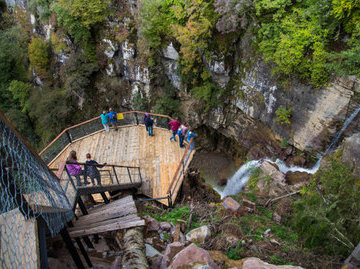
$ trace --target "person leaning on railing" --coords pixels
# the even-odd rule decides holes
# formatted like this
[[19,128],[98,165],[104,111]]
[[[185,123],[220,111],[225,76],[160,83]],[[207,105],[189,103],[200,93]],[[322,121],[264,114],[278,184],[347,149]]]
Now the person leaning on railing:
[[[75,176],[77,182],[77,186],[81,186],[82,185],[80,176],[85,174],[84,173],[84,171],[80,168],[82,167],[78,164],[76,152],[75,150],[71,151],[67,160],[66,168],[70,176]],[[89,182],[88,182],[86,177],[84,176],[84,184],[87,185],[91,183]]]
[[87,152],[86,157],[87,159],[85,163],[91,165],[85,165],[85,174],[90,177],[92,184],[95,185],[94,177],[95,178],[96,178],[98,186],[99,185],[101,185],[101,178],[99,170],[96,168],[101,168],[105,166],[107,164],[105,163],[102,165],[98,165],[98,163],[94,160],[91,159],[91,154]]

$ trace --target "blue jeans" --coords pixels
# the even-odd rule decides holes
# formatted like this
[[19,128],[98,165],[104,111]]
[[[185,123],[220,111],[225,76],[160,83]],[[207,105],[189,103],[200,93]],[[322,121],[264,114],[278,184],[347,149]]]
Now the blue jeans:
[[173,130],[172,131],[173,135],[170,139],[170,142],[173,138],[175,142],[177,141],[176,138],[176,134],[177,132]]
[[184,140],[184,136],[180,135],[179,138],[179,143],[180,147],[184,147],[183,142]]
[[147,128],[149,136],[153,136],[153,126],[148,126]]

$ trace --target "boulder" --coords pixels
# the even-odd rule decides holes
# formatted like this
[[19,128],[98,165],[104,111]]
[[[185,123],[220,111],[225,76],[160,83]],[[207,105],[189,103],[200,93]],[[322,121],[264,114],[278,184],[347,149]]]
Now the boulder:
[[161,253],[153,247],[151,245],[147,244],[145,244],[146,252],[146,257],[153,257],[157,255],[161,255]]
[[196,242],[200,244],[203,244],[207,238],[208,238],[211,236],[211,232],[208,226],[202,226],[198,228],[192,230],[186,234],[186,239],[187,241]]
[[170,268],[174,269],[177,268],[200,268],[198,267],[216,269],[220,268],[213,260],[209,254],[208,252],[203,249],[198,247],[194,244],[192,244],[187,247],[178,253],[176,255],[173,259],[172,263],[170,264]]
[[240,208],[240,204],[232,198],[230,197],[226,197],[222,204],[225,209],[228,209],[235,212]]
[[170,223],[168,222],[161,222],[160,225],[160,229],[163,231],[170,232],[172,227]]
[[302,267],[296,266],[286,265],[282,265],[276,266],[278,265],[272,265],[262,261],[262,260],[259,259],[254,257],[252,257],[248,258],[242,259],[243,264],[242,269],[302,269]]
[[143,217],[146,223],[147,227],[147,231],[150,232],[154,231],[158,231],[160,227],[160,225],[157,220],[156,220],[153,218],[149,216],[145,216]]
[[285,175],[269,162],[264,162],[260,167],[260,173],[258,177],[258,180],[256,184],[256,191],[258,195],[262,196],[277,197],[284,194],[288,192],[289,189],[286,183]]
[[357,133],[345,139],[343,143],[343,149],[342,160],[347,163],[351,165],[353,167],[355,167],[355,173],[359,174],[360,172],[360,133]]
[[285,178],[286,178],[286,182],[290,185],[295,185],[300,183],[307,182],[309,179],[311,175],[305,172],[301,172],[299,171],[293,172],[289,171],[288,173],[287,171]]
[[161,262],[160,268],[167,268],[175,255],[179,252],[184,249],[184,246],[179,242],[173,242],[175,243],[168,244],[165,251],[162,259]]

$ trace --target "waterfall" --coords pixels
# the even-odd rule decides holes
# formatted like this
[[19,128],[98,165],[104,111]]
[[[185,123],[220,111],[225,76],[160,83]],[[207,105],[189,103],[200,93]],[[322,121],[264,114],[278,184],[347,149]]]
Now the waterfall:
[[348,126],[354,119],[360,111],[360,105],[345,121],[341,129],[334,137],[325,151],[320,157],[312,168],[306,168],[295,166],[289,167],[282,161],[278,159],[275,162],[268,159],[254,160],[246,163],[238,169],[236,173],[229,179],[223,191],[216,188],[214,188],[221,196],[221,198],[239,193],[244,187],[248,181],[251,175],[263,162],[267,161],[271,163],[276,164],[281,172],[285,174],[290,171],[291,172],[305,172],[310,174],[314,174],[319,168],[321,163],[322,157],[328,154],[331,149],[338,141]]

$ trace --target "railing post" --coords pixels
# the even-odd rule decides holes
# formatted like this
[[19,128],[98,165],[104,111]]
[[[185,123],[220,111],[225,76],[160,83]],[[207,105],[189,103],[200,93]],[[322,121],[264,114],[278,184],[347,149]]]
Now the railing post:
[[66,133],[68,140],[70,144],[72,143],[72,139],[71,135],[68,130],[64,133]]
[[135,114],[136,121],[136,125],[139,125],[139,122],[138,115],[135,111],[134,115]]
[[141,185],[142,183],[142,177],[140,167],[138,167],[138,171],[140,179]]
[[130,182],[133,183],[132,180],[130,172],[129,167],[127,167],[127,171],[130,179]]
[[172,208],[172,195],[170,190],[168,198],[168,202],[169,208]]
[[112,166],[115,177],[118,184],[120,184],[118,178],[116,171],[114,166]]

